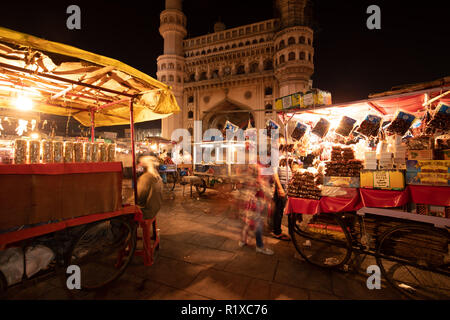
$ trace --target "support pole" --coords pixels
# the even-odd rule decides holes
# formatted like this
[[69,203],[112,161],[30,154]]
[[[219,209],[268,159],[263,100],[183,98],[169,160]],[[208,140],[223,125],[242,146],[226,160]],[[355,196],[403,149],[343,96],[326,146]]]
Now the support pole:
[[95,114],[93,108],[90,113],[91,115],[91,142],[95,142]]
[[130,114],[130,134],[132,150],[133,176],[133,182],[134,194],[135,204],[137,204],[137,183],[136,164],[135,143],[134,121],[133,98],[132,97],[129,102]]

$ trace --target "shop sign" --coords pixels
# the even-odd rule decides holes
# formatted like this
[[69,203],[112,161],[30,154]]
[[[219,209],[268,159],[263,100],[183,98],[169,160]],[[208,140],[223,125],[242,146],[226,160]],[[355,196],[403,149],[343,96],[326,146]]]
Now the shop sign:
[[374,177],[374,188],[390,188],[390,178],[389,171],[375,171],[373,175]]

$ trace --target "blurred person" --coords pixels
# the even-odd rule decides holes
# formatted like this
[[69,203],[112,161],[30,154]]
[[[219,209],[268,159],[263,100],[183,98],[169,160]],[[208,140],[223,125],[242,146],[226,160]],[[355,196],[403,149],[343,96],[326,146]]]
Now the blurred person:
[[272,255],[275,253],[272,250],[264,246],[263,235],[264,221],[269,211],[270,201],[272,194],[270,184],[267,179],[267,177],[262,176],[261,173],[262,166],[259,164],[256,165],[252,164],[247,167],[246,172],[241,176],[243,180],[242,185],[244,187],[240,190],[242,198],[245,202],[244,221],[244,225],[241,234],[241,239],[238,243],[240,247],[247,245],[248,235],[249,230],[253,230],[255,234],[256,246],[256,252],[268,255]]
[[163,183],[159,173],[157,169],[160,163],[155,155],[145,156],[145,155],[138,158],[138,167],[142,172],[137,182],[137,204],[141,209],[143,213],[144,219],[150,219],[154,218],[161,208]]

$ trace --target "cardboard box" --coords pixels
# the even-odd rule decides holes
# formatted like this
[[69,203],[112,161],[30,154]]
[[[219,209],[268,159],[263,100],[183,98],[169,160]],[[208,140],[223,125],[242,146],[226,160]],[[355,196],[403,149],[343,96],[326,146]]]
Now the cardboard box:
[[360,178],[358,177],[343,177],[329,176],[325,176],[324,179],[324,186],[336,187],[357,188],[361,187],[360,186]]
[[362,170],[360,174],[360,182],[361,188],[381,189],[388,190],[403,190],[405,187],[405,181],[404,172],[400,170]]
[[407,155],[408,160],[433,160],[433,150],[408,150]]
[[406,166],[407,166],[406,179],[407,184],[423,185],[444,186],[450,186],[450,160],[408,160]]

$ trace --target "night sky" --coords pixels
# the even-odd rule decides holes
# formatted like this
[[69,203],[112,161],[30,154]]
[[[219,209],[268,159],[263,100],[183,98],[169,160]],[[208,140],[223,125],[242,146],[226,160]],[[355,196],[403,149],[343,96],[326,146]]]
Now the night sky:
[[[442,1],[429,0],[424,2],[408,1],[367,1],[363,0],[329,1],[314,0],[315,60],[314,87],[331,91],[334,103],[366,98],[371,93],[389,90],[392,86],[433,80],[450,75],[449,45],[450,29],[447,5]],[[2,1],[0,15],[0,26],[38,36],[50,40],[64,43],[120,60],[156,78],[156,57],[162,53],[163,41],[158,32],[160,12],[164,9],[164,0],[128,1],[99,0],[81,1],[77,0],[52,2],[44,1]],[[214,22],[220,18],[229,28],[273,18],[273,0],[229,0],[221,2],[208,0],[185,0],[183,5],[188,21],[188,38],[213,32]],[[66,25],[66,8],[73,3],[79,5],[82,13],[81,30],[67,30]],[[366,26],[366,10],[369,4],[378,4],[381,9],[381,30],[368,30]]]

